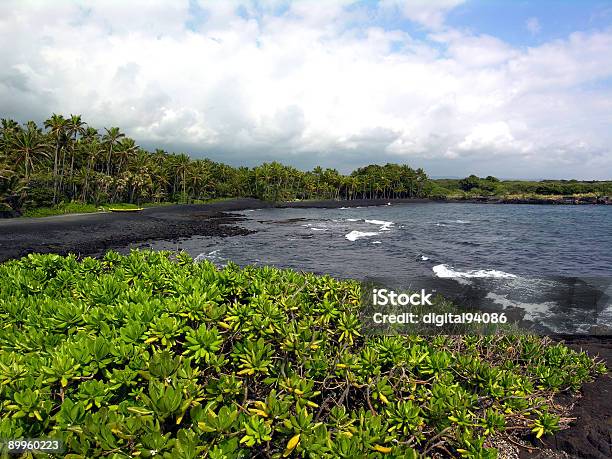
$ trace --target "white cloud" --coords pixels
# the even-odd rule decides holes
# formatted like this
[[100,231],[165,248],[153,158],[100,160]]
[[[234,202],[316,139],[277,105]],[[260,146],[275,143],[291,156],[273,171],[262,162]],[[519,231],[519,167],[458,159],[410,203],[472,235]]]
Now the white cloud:
[[600,177],[612,169],[610,114],[612,110],[612,60],[612,30],[584,32],[529,48],[516,47],[498,38],[444,27],[444,15],[459,1],[421,2],[385,2],[376,13],[383,17],[393,6],[432,31],[428,39],[417,39],[404,30],[388,30],[368,22],[368,12],[346,1],[324,2],[268,2],[256,8],[252,2],[200,2],[201,12],[195,18],[188,2],[143,1],[126,3],[117,0],[103,5],[83,2],[27,2],[7,1],[0,3],[0,40],[11,45],[0,47],[0,98],[4,115],[22,120],[47,117],[51,112],[80,113],[94,126],[118,125],[142,144],[209,153],[216,158],[238,163],[273,158],[310,166],[315,162],[347,168],[389,159],[421,164],[438,161],[448,169],[492,161],[517,167],[513,172],[500,175]]
[[445,17],[447,13],[456,7],[465,2],[465,0],[383,0],[382,4],[384,8],[397,8],[405,17],[426,27],[432,29],[439,29],[444,23]]
[[538,18],[534,17],[529,17],[526,22],[525,25],[528,31],[533,35],[537,35],[541,30],[541,26],[539,21]]
[[517,140],[514,136],[508,122],[491,122],[476,124],[471,131],[457,146],[457,150],[461,152],[466,152],[470,154],[503,154],[528,153],[532,148],[532,144]]

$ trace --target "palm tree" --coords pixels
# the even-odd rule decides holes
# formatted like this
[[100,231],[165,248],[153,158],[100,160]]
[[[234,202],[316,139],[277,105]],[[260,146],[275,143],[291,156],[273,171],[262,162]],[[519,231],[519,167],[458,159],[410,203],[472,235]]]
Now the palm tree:
[[103,146],[98,139],[94,137],[93,139],[88,142],[84,142],[82,145],[84,155],[87,159],[87,166],[84,168],[85,172],[83,175],[82,199],[86,202],[89,191],[90,179],[95,170],[95,165],[97,161],[102,155],[104,152]]
[[116,156],[119,156],[118,172],[121,172],[124,164],[128,164],[132,156],[139,150],[139,146],[135,144],[134,140],[126,137],[118,142],[116,148]]
[[10,168],[8,164],[4,163],[0,163],[0,179],[7,179],[11,176],[13,175],[14,171]]
[[140,205],[140,199],[143,193],[153,197],[153,177],[152,173],[154,168],[152,158],[150,154],[142,150],[138,150],[136,146],[137,153],[133,156],[128,173],[131,173],[129,184],[129,202],[135,202]]
[[201,198],[206,192],[206,186],[210,181],[210,172],[206,163],[202,161],[195,161],[192,166],[192,170],[190,175],[189,186],[190,194],[195,198]]
[[[81,115],[72,115],[72,113],[66,123],[66,132],[69,138],[73,140],[70,150],[71,151],[70,170],[70,180],[72,181],[73,176],[74,172],[75,152],[75,147],[77,140],[77,136],[85,134],[85,127],[86,123],[83,122]],[[75,191],[73,187],[73,193]]]
[[5,159],[7,158],[9,153],[9,149],[12,142],[12,138],[19,128],[18,123],[13,120],[3,118],[0,122],[0,143],[1,153]]
[[53,164],[53,204],[57,203],[58,186],[59,160],[60,152],[62,148],[66,143],[67,139],[66,131],[67,125],[67,120],[61,115],[53,114],[49,119],[44,122],[45,128],[49,129],[49,134],[55,139],[55,146]]
[[175,156],[175,172],[176,176],[181,178],[183,199],[186,199],[187,174],[189,170],[190,160],[189,156],[183,153]]
[[16,166],[23,165],[25,170],[24,176],[27,182],[30,177],[30,173],[34,168],[34,164],[48,155],[46,150],[48,147],[40,130],[33,121],[27,122],[26,129],[19,129],[12,139],[11,148],[13,155],[13,160]]
[[105,127],[106,133],[103,137],[103,141],[107,144],[108,148],[107,167],[106,173],[109,175],[111,174],[111,164],[113,152],[113,147],[121,138],[125,137],[125,134],[121,133],[119,127],[112,127],[109,129]]

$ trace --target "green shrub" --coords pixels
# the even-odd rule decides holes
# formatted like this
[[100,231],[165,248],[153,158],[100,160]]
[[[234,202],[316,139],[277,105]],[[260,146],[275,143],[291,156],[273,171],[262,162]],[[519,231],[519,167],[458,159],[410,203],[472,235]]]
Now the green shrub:
[[362,457],[415,458],[448,452],[465,457],[496,457],[491,437],[509,429],[540,437],[560,428],[559,415],[545,401],[560,390],[575,389],[603,368],[585,355],[531,336],[436,336],[365,336],[356,319],[361,295],[359,283],[277,269],[229,266],[220,270],[208,262],[194,263],[187,255],[136,251],[124,256],[109,251],[102,259],[33,255],[0,266],[0,441],[11,438],[61,438],[71,459],[96,457],[245,458],[259,454],[271,457],[347,458]]
[[42,217],[56,215],[79,213],[89,213],[98,211],[98,207],[92,204],[86,204],[78,202],[70,202],[66,203],[62,203],[52,207],[41,207],[26,209],[23,213],[23,217]]

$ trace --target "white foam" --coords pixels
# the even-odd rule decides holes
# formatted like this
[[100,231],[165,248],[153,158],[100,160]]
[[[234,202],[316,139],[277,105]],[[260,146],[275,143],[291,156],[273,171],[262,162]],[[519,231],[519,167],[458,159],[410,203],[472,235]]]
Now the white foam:
[[352,242],[356,241],[358,239],[368,237],[375,236],[379,234],[378,232],[363,232],[354,230],[345,235],[346,239]]
[[533,321],[538,320],[543,321],[550,312],[551,308],[555,306],[555,302],[531,303],[527,303],[509,299],[505,296],[491,292],[487,292],[486,298],[501,306],[505,309],[511,307],[515,307],[522,308],[525,312],[524,319]]
[[373,241],[372,244],[381,244],[381,241]]
[[430,258],[423,255],[420,256],[422,257],[420,257],[422,261],[426,261],[430,259]]
[[365,220],[365,222],[370,224],[379,225],[381,226],[380,230],[383,231],[389,231],[391,226],[393,226],[395,223],[391,221],[373,220]]
[[347,219],[346,220],[346,221],[353,222],[359,221],[359,219],[351,218]]
[[312,227],[311,229],[314,231],[326,231],[326,228],[320,228]]
[[479,270],[473,270],[463,271],[455,270],[444,264],[440,264],[433,267],[432,269],[436,276],[442,278],[516,278],[517,276],[506,272],[495,270],[487,270],[483,269]]
[[215,255],[222,250],[221,249],[217,249],[207,253],[201,253],[195,257],[194,261],[196,262],[200,262],[204,260],[223,260],[223,258],[219,256]]
[[454,220],[455,223],[463,224],[467,224],[471,223],[470,221],[460,220]]
[[393,222],[384,221],[380,220],[365,220],[366,224],[367,223],[378,225],[382,225],[393,224]]
[[341,207],[338,209],[342,210],[346,210],[350,208],[348,207]]

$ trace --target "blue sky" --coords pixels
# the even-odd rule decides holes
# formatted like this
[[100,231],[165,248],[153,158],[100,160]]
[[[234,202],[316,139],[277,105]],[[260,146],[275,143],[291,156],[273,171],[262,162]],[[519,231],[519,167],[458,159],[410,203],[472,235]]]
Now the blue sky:
[[258,0],[133,0],[59,0],[53,3],[40,0],[7,0],[0,3],[0,94],[2,117],[41,121],[51,113],[80,113],[94,127],[117,125],[146,149],[158,147],[239,165],[277,160],[307,169],[319,164],[346,171],[374,162],[401,162],[424,168],[433,176],[495,175],[499,177],[612,179],[612,1],[386,0]]
[[[493,35],[510,43],[523,46],[532,46],[544,43],[551,40],[562,39],[573,32],[577,31],[609,27],[612,20],[612,2],[597,0],[546,0],[528,1],[474,0],[461,5],[449,13],[446,22],[450,27],[466,27],[472,29],[476,32]],[[526,22],[531,18],[537,18],[541,28],[538,33],[530,33],[525,27]]]

